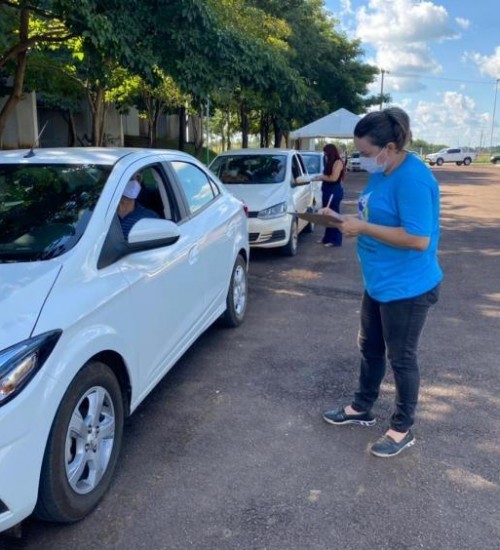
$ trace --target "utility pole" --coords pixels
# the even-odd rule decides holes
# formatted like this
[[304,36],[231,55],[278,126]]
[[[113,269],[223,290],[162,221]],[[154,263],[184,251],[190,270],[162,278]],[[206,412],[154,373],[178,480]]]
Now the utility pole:
[[380,101],[379,110],[382,110],[383,104],[383,99],[384,81],[384,77],[385,73],[389,73],[389,71],[384,70],[386,69],[381,69],[381,82]]
[[491,128],[490,143],[490,153],[493,152],[493,142],[494,128],[495,122],[496,104],[498,88],[498,85],[500,81],[497,77],[496,81],[495,90],[494,100],[493,111]]

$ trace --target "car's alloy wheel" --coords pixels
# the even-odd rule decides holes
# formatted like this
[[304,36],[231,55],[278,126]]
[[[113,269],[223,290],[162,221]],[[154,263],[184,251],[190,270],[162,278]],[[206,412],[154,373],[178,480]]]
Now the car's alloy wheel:
[[444,161],[443,160],[442,158],[438,158],[436,162],[436,163],[438,166],[442,166]]
[[226,300],[226,310],[223,316],[224,325],[231,327],[239,326],[243,321],[246,310],[248,293],[247,270],[245,261],[240,254],[237,258],[233,268],[230,284]]
[[86,516],[98,503],[108,488],[116,465],[122,438],[124,415],[123,397],[120,386],[114,374],[108,366],[99,362],[89,362],[78,374],[69,387],[60,405],[51,430],[44,457],[37,506],[34,513],[40,518],[52,521],[67,522],[76,521]]
[[463,163],[465,166],[469,166],[471,163],[471,159],[468,157],[466,157],[463,162]]

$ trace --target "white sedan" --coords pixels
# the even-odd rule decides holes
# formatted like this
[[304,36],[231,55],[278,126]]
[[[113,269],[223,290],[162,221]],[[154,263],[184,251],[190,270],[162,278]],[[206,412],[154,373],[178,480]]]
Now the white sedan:
[[[0,152],[0,532],[17,524],[33,512],[42,519],[63,522],[77,521],[93,510],[109,486],[119,453],[125,416],[130,415],[198,336],[220,317],[231,327],[243,322],[247,301],[247,265],[249,254],[247,219],[242,203],[226,191],[219,180],[190,155],[174,151],[82,148]],[[126,215],[118,214],[124,203],[128,209]],[[132,212],[125,234],[124,219]]]

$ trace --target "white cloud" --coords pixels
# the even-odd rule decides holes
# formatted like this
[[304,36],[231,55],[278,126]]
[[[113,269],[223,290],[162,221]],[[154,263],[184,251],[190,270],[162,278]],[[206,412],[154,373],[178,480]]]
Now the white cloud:
[[463,29],[466,30],[469,28],[470,24],[470,20],[465,19],[460,17],[457,17],[455,20],[458,26]]
[[437,102],[420,101],[414,106],[409,102],[404,106],[411,117],[413,136],[417,139],[423,139],[431,143],[453,146],[475,146],[485,144],[491,122],[491,117],[489,113],[483,113],[478,110],[474,100],[469,96],[456,92],[450,92],[441,93]]
[[409,43],[422,43],[457,38],[458,34],[450,23],[450,18],[446,9],[431,2],[427,1],[416,3],[412,0],[394,0],[390,2],[386,0],[370,0],[367,7],[360,8],[357,17],[358,26],[357,31],[358,37],[362,40],[376,45],[385,44],[390,44],[394,47],[405,46]]
[[[458,38],[460,29],[468,27],[468,21],[462,18],[452,20],[445,8],[430,1],[396,0],[389,2],[385,0],[369,0],[367,6],[360,8],[356,16],[357,24],[356,35],[362,42],[372,44],[375,50],[374,64],[388,72],[387,81],[383,91],[411,93],[422,91],[428,87],[417,76],[425,74],[440,74],[443,68],[435,59],[430,48],[431,44]],[[373,88],[378,88],[376,83]]]
[[351,1],[349,0],[342,0],[340,1],[341,7],[341,14],[346,14],[351,15],[354,13],[351,6]]
[[489,56],[480,54],[476,52],[467,52],[465,55],[465,59],[472,61],[479,69],[480,73],[491,77],[495,79],[500,78],[500,46],[495,48],[495,49],[493,54]]

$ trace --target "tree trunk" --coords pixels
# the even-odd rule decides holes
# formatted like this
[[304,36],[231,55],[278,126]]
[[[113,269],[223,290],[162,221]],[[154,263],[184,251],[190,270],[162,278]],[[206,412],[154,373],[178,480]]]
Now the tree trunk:
[[[18,103],[22,100],[23,96],[24,80],[27,62],[27,52],[25,49],[17,54],[17,61],[13,84],[12,92],[10,96],[0,112],[0,149],[3,145],[3,136],[8,120],[14,111]],[[23,41],[27,40],[30,15],[30,11],[25,8],[20,11],[19,41]]]
[[77,140],[77,135],[75,119],[72,111],[67,111],[67,119],[65,116],[64,118],[68,125],[68,145],[71,147],[75,147]]
[[280,148],[281,146],[281,141],[283,136],[283,132],[279,123],[278,117],[277,116],[273,116],[273,121],[272,119],[275,138],[274,145],[275,148]]
[[270,127],[269,115],[264,111],[261,115],[261,126],[260,130],[261,142],[261,147],[268,148],[270,143],[269,139]]
[[198,158],[201,151],[202,151],[204,140],[204,126],[203,122],[204,118],[203,113],[203,107],[201,107],[200,112],[197,113],[193,123],[194,150],[194,155]]
[[186,107],[182,105],[179,109],[179,127],[178,146],[179,150],[184,151],[186,142]]
[[92,146],[102,146],[104,139],[104,123],[105,113],[104,94],[105,92],[103,88],[98,88],[94,93],[90,92],[88,94],[88,99],[92,114]]
[[[205,126],[205,121],[203,113],[200,118],[200,126],[199,149],[200,154],[205,146],[208,156],[208,152],[210,145],[210,138],[209,134],[210,130],[210,125],[208,119]],[[204,140],[206,136],[206,141]],[[209,156],[206,157],[209,158]]]
[[150,121],[149,134],[149,145],[151,148],[155,146],[157,140],[158,130],[158,122],[160,114],[160,105],[156,104],[153,114],[152,120]]
[[226,150],[231,150],[232,148],[232,143],[231,122],[231,112],[229,108],[226,113],[226,115],[224,123],[227,131],[226,132]]
[[248,134],[249,132],[249,121],[248,114],[246,110],[246,106],[244,100],[240,105],[240,118],[241,122],[242,142],[242,148],[248,148],[248,144],[249,138]]

